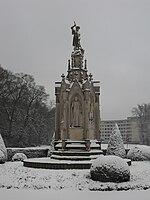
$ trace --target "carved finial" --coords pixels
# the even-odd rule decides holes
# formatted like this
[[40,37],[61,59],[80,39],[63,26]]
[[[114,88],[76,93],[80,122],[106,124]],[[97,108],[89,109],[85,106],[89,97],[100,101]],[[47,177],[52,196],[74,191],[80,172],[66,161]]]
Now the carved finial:
[[89,80],[92,81],[94,79],[92,77],[94,76],[90,73],[89,76]]
[[65,78],[65,76],[63,72],[61,76],[62,78],[63,81]]

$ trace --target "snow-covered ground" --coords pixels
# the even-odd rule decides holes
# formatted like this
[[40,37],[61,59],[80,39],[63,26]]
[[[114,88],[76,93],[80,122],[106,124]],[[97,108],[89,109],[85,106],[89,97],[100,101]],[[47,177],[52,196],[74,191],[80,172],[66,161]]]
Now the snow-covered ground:
[[[150,162],[142,161],[144,162],[132,162],[132,166],[130,166],[131,175],[131,179],[129,182],[119,183],[105,183],[92,181],[89,174],[90,170],[59,170],[39,169],[35,169],[23,167],[22,162],[8,162],[0,165],[0,196],[3,197],[2,200],[9,199],[17,200],[32,199],[62,199],[68,200],[69,199],[73,200],[76,199],[99,199],[103,200],[112,199],[122,199],[120,200],[128,199],[132,199],[141,200],[141,198],[148,199],[150,198]],[[123,189],[128,191],[119,191]],[[108,191],[112,189],[114,191]]]
[[[95,182],[90,179],[90,170],[61,170],[37,169],[28,168],[24,167],[22,162],[8,162],[0,165],[0,200],[10,200],[41,199],[46,200],[50,199],[54,200],[58,199],[73,200],[79,199],[94,200],[132,200],[139,200],[143,199],[146,200],[150,199],[150,161],[145,161],[141,162],[132,162],[132,166],[130,166],[131,178],[130,182],[118,183],[109,183]],[[104,143],[102,146],[104,149],[108,147]]]
[[136,190],[146,189],[150,188],[150,162],[148,161],[138,162],[134,161],[130,167],[131,176],[131,180],[129,182],[117,183],[104,183],[97,181],[92,181],[90,178],[90,170],[86,169],[87,170],[60,170],[38,169],[28,168],[23,166],[22,162],[8,162],[0,165],[0,188],[4,188],[11,189],[9,188],[20,189],[48,189],[54,191],[64,190],[79,191],[83,191],[108,190],[133,190],[138,189]]

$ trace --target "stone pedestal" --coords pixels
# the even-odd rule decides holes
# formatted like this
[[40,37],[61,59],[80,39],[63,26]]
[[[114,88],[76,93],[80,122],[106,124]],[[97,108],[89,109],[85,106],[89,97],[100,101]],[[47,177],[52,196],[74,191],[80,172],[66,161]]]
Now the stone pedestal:
[[83,133],[83,128],[81,127],[70,127],[69,129],[69,133],[68,137],[69,135],[68,139],[70,140],[74,140],[73,141],[75,140],[76,141],[84,140]]

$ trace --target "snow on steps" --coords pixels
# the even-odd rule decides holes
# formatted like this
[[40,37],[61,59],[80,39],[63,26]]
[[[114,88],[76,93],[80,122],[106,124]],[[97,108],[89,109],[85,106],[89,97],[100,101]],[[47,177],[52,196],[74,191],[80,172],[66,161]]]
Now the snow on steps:
[[26,167],[36,168],[51,169],[59,169],[57,170],[64,169],[89,169],[91,166],[91,162],[89,161],[69,161],[61,160],[61,161],[59,160],[47,158],[39,158],[37,159],[28,159],[23,161],[23,165]]
[[94,151],[96,150],[91,150],[93,151],[53,151],[52,155],[51,156],[52,159],[65,160],[88,160],[95,159],[100,155],[104,153],[100,150]]

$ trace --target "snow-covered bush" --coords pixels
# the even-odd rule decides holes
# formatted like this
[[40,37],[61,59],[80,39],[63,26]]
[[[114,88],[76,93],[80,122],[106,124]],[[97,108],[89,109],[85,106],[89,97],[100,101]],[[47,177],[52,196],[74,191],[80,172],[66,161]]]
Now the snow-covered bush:
[[108,155],[114,155],[118,156],[122,158],[125,158],[126,156],[126,152],[124,146],[123,140],[119,129],[117,124],[115,124],[115,127],[114,127],[108,143],[108,145],[106,153]]
[[28,158],[27,157],[24,153],[16,153],[12,158],[12,162],[17,161],[22,161]]
[[92,180],[96,181],[107,182],[122,182],[129,181],[130,179],[130,170],[128,165],[126,161],[123,159],[117,156],[109,155],[111,156],[102,156],[104,155],[100,156],[95,160],[93,162],[91,166],[90,172]]
[[[7,159],[7,149],[6,148],[2,137],[0,133],[0,151],[2,151],[4,156],[4,158],[2,158],[2,162],[5,162]],[[1,159],[0,161],[1,163]],[[1,154],[2,154],[2,153],[1,152]],[[3,157],[3,156],[2,155],[2,157]]]
[[5,156],[3,152],[3,151],[0,150],[0,164],[5,163],[6,159],[5,160]]
[[128,153],[127,156],[129,158],[134,161],[143,161],[150,160],[150,147],[145,145],[140,145],[142,146],[136,146],[131,148]]

